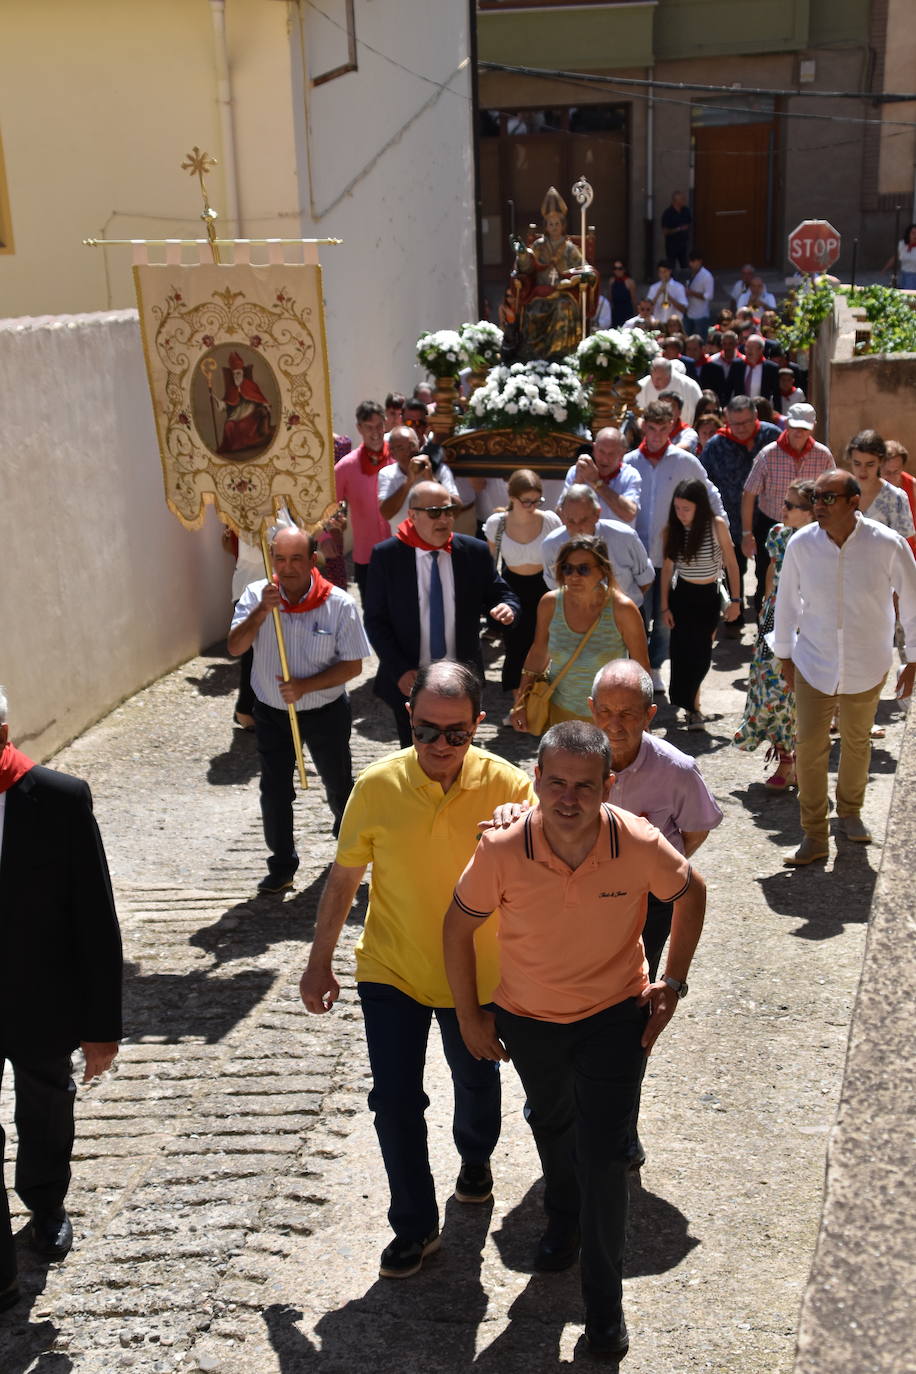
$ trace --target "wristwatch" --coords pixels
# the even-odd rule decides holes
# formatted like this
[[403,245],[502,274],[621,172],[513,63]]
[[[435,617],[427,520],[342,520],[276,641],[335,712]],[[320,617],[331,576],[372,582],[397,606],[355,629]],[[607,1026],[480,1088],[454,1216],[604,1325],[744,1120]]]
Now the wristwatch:
[[677,993],[680,1000],[687,996],[689,989],[686,981],[680,981],[664,973],[660,980]]

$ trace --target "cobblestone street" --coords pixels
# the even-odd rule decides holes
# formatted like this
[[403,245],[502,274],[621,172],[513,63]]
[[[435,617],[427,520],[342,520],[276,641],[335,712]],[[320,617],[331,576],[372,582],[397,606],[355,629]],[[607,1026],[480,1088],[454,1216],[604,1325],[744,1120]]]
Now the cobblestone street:
[[[264,868],[253,737],[230,727],[236,666],[217,654],[194,659],[125,703],[50,762],[90,781],[112,871],[128,962],[124,1047],[112,1073],[79,1093],[71,1209],[77,1242],[65,1263],[47,1268],[19,1241],[24,1301],[0,1319],[0,1374],[221,1371],[225,1374],[324,1374],[475,1370],[517,1374],[591,1363],[583,1348],[577,1269],[556,1276],[532,1274],[529,1261],[540,1229],[539,1172],[511,1065],[504,1074],[506,1104],[492,1210],[449,1201],[458,1163],[450,1137],[450,1090],[436,1039],[430,1049],[430,1143],[443,1215],[443,1247],[409,1283],[378,1281],[378,1256],[388,1237],[385,1183],[366,1100],[368,1071],[351,969],[366,888],[345,927],[340,959],[344,995],[330,1017],[307,1017],[296,988],[333,842],[320,786],[314,778],[296,805],[302,862],[295,892],[285,900],[251,896]],[[680,731],[664,705],[656,727],[700,762],[727,816],[696,858],[711,887],[707,926],[691,976],[691,992],[649,1064],[641,1123],[649,1159],[633,1192],[625,1301],[632,1342],[627,1371],[789,1374],[797,1314],[819,1220],[825,1149],[835,1113],[871,895],[882,849],[835,842],[828,868],[787,872],[780,859],[798,839],[796,798],[765,793],[763,758],[731,747],[751,637],[744,642],[719,645],[703,708],[721,713],[706,734]],[[903,716],[888,687],[878,713],[888,737],[876,743],[865,818],[883,834]],[[363,678],[353,694],[356,767],[393,748],[390,719]],[[495,725],[506,709],[491,670],[481,741],[528,766],[534,742]],[[4,1084],[3,1121],[11,1118],[10,1085]]]

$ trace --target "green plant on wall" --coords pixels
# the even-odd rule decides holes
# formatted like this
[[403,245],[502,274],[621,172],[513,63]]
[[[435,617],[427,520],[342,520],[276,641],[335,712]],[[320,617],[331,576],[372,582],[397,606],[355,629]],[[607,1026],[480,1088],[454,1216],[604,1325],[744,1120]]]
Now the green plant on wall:
[[887,354],[906,352],[916,352],[916,313],[911,304],[912,299],[908,294],[888,287],[875,285],[851,290],[848,297],[851,306],[863,308],[872,327],[870,340],[858,347],[857,351],[862,352]]
[[870,338],[857,345],[857,353],[888,354],[916,351],[916,312],[911,303],[912,297],[904,292],[878,285],[859,288],[838,287],[825,279],[815,285],[805,285],[788,297],[782,308],[779,341],[783,348],[796,351],[810,348],[815,340],[822,321],[830,315],[836,294],[846,294],[851,306],[862,309],[872,327]]

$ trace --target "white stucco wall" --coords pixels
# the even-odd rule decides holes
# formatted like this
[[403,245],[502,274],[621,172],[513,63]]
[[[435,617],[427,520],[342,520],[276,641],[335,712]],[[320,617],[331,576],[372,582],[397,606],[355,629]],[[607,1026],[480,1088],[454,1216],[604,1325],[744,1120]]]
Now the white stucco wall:
[[295,116],[303,233],[343,237],[343,247],[322,250],[336,426],[353,435],[353,406],[368,395],[380,399],[391,388],[408,391],[425,376],[415,361],[415,340],[424,329],[453,328],[476,316],[476,274],[467,5],[461,0],[378,0],[356,4],[357,70],[314,88],[308,79],[346,60],[343,0],[328,0],[329,23],[310,5],[299,10],[301,48],[293,51]]
[[0,444],[0,508],[3,514],[3,538],[0,542],[0,586],[3,590],[4,628],[0,644],[0,681],[9,689],[12,736],[33,757],[43,759],[122,699],[225,634],[229,616],[232,561],[220,548],[220,526],[211,510],[201,531],[187,533],[167,510],[163,499],[161,470],[135,313],[129,312],[0,323],[0,394],[4,399]]
[[[335,427],[353,434],[353,408],[360,399],[410,387],[422,376],[414,360],[415,339],[423,329],[458,325],[475,311],[474,232],[467,4],[462,0],[355,0],[357,70],[313,89],[309,77],[347,60],[344,0],[323,0],[322,6],[266,0],[226,0],[225,11],[241,234],[247,237],[325,235],[344,238],[343,246],[323,249]],[[0,318],[126,308],[133,304],[129,249],[84,249],[83,237],[173,237],[200,235],[198,186],[179,165],[194,143],[220,159],[207,184],[224,232],[230,230],[224,176],[228,156],[219,115],[215,41],[209,0],[157,0],[154,23],[149,8],[116,0],[39,0],[4,6],[0,66],[0,123],[6,156],[15,253],[0,256]]]

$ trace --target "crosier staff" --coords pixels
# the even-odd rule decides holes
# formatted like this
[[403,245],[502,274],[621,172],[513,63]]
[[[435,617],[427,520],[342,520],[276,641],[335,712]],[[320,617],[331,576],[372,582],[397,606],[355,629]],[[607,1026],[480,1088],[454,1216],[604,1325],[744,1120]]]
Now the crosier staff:
[[[581,252],[584,266],[588,266],[586,255],[587,233],[587,212],[594,199],[593,188],[584,176],[580,176],[572,187],[572,195],[580,205],[581,217]],[[581,313],[581,333],[583,341],[587,336],[587,301],[589,274],[584,273],[579,277]]]

